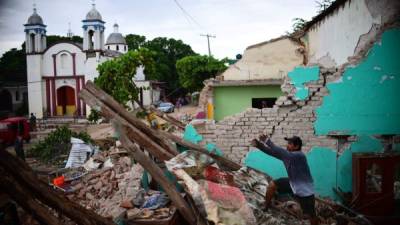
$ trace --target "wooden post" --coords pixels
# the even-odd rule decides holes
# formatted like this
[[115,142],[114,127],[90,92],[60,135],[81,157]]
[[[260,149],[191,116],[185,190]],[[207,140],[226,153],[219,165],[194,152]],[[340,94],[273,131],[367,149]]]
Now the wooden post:
[[16,182],[12,177],[8,176],[4,169],[0,169],[0,189],[3,193],[7,193],[13,200],[27,212],[31,214],[34,218],[42,224],[49,225],[58,225],[63,223],[51,213],[49,209],[40,204],[39,203],[28,188],[23,188],[20,183]]
[[200,221],[196,221],[196,216],[187,203],[176,189],[175,185],[170,182],[166,177],[161,169],[150,159],[140,150],[133,144],[125,134],[130,128],[126,126],[122,128],[121,134],[121,141],[122,145],[132,153],[136,161],[142,165],[145,170],[149,172],[154,179],[159,183],[171,199],[171,200],[177,208],[186,221],[193,225],[200,224],[204,224]]
[[130,113],[121,105],[109,95],[105,92],[99,88],[95,86],[93,82],[87,81],[85,89],[111,109],[113,111],[146,135],[152,140],[172,154],[177,156],[178,152],[174,147],[174,146],[157,133],[156,130],[153,130],[147,126],[140,120]]
[[142,147],[146,149],[147,151],[158,159],[162,161],[171,159],[174,155],[167,151],[152,139],[134,126],[123,118],[122,118],[120,113],[117,113],[110,108],[85,89],[80,91],[80,97],[85,100],[86,104],[100,112],[103,116],[111,120],[117,121],[121,125],[129,127],[128,137],[133,140],[137,143]]
[[78,204],[71,201],[51,188],[45,183],[38,179],[38,178],[27,164],[21,160],[13,156],[6,151],[0,151],[0,168],[12,177],[15,182],[22,187],[24,191],[29,190],[35,198],[44,204],[58,212],[60,212],[78,224],[83,225],[115,225],[112,221],[106,219],[83,207]]

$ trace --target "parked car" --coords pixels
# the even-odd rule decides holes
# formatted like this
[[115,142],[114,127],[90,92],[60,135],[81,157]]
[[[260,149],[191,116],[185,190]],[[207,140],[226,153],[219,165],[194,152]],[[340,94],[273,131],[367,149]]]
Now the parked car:
[[11,117],[0,121],[0,139],[4,144],[9,145],[14,143],[16,139],[18,132],[22,135],[23,140],[27,142],[29,142],[31,137],[30,134],[30,128],[29,123],[27,119],[23,117]]
[[158,107],[156,108],[163,112],[168,113],[174,112],[174,110],[175,106],[172,103],[168,102],[162,102],[164,103],[160,103]]

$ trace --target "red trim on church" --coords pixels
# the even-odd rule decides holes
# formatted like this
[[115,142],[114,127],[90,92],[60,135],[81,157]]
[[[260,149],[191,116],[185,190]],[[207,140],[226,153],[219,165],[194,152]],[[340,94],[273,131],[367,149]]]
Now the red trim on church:
[[70,79],[74,79],[76,84],[75,92],[76,96],[75,100],[78,113],[79,116],[86,116],[86,107],[84,102],[80,100],[78,96],[80,91],[84,86],[84,82],[85,78],[84,75],[76,75],[74,76],[43,76],[42,78],[45,80],[46,84],[46,102],[48,114],[51,116],[55,116],[57,115],[56,110],[56,98],[57,94],[56,87],[56,80]]
[[73,67],[73,76],[76,76],[76,53],[71,53],[72,57]]
[[46,103],[47,111],[45,116],[49,116],[50,114],[50,110],[51,106],[50,97],[49,92],[50,94],[50,80],[46,79]]
[[54,54],[52,55],[53,59],[53,75],[56,76],[57,76],[56,60],[56,54]]
[[55,83],[55,79],[53,77],[52,82],[52,93],[51,91],[52,95],[51,93],[52,97],[52,112],[51,110],[52,114],[50,115],[55,116],[56,114],[56,92],[55,88],[56,90],[55,86],[56,87]]
[[[83,103],[83,115],[87,115],[86,112],[86,105],[84,101],[82,101]],[[82,88],[85,88],[85,78],[83,75],[82,80]]]
[[76,96],[77,108],[78,114],[79,116],[83,115],[81,113],[81,105],[80,101],[79,96],[78,96],[81,89],[80,88],[80,79],[78,76],[76,79]]

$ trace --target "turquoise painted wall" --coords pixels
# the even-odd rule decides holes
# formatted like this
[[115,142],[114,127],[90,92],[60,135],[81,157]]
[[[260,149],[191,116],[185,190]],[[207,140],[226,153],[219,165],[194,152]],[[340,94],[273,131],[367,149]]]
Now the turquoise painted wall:
[[[400,29],[387,30],[383,35],[381,42],[375,44],[364,60],[358,65],[346,69],[340,82],[327,84],[330,94],[324,98],[323,103],[317,110],[317,119],[314,124],[316,135],[325,135],[334,132],[356,135],[358,139],[349,146],[338,158],[338,185],[344,192],[352,191],[352,163],[351,159],[352,153],[365,152],[383,152],[382,143],[371,135],[373,134],[400,134],[400,100],[396,98],[400,97]],[[336,186],[336,150],[316,146],[306,155],[314,181],[316,193],[321,196],[338,199],[331,189]],[[246,166],[252,167],[268,174],[274,178],[285,177],[287,174],[282,162],[257,150],[253,149],[247,156],[244,162]],[[294,80],[299,81],[300,88],[305,83],[297,77],[304,73],[304,68],[294,73]],[[187,136],[195,140],[199,140],[198,134],[193,135],[193,131],[190,127],[192,134]],[[396,144],[393,149],[400,152],[400,145]],[[238,101],[234,98],[229,100],[225,99],[224,102],[233,102]],[[299,97],[305,96],[303,92]]]
[[[336,151],[332,149],[321,147],[314,147],[306,156],[314,182],[315,192],[320,196],[325,197],[329,197],[333,199],[338,199],[332,188],[336,187]],[[348,192],[352,191],[352,153],[367,152],[382,152],[383,148],[379,140],[368,136],[360,136],[357,141],[351,144],[349,148],[344,150],[343,154],[340,155],[338,159],[338,185],[343,191]],[[245,160],[245,165],[256,169],[268,174],[275,179],[288,176],[282,162],[258,150],[252,150],[247,156]]]
[[214,118],[217,122],[227,116],[233,115],[244,111],[248,108],[252,108],[252,98],[261,98],[278,97],[282,95],[282,92],[279,85],[272,86],[241,86],[219,87],[214,87]]
[[[338,157],[338,186],[345,192],[352,191],[352,153],[365,152],[383,152],[383,147],[380,141],[374,138],[371,134],[400,134],[400,77],[400,28],[385,31],[380,42],[375,44],[366,57],[360,64],[346,69],[340,81],[328,84],[330,94],[323,99],[323,104],[316,111],[317,120],[314,124],[316,135],[326,135],[332,132],[345,134],[358,135],[357,140]],[[336,150],[316,146],[306,155],[314,180],[316,192],[320,195],[336,199],[337,197],[331,189],[336,186]],[[276,178],[280,177],[285,174],[284,168],[273,158],[258,151],[250,152],[245,160],[245,164],[265,172]],[[304,70],[295,70],[291,74],[292,79],[300,86],[301,94],[299,98],[309,95],[302,88],[304,81],[299,78]],[[396,144],[393,149],[400,151],[400,147]]]
[[290,77],[291,83],[296,89],[295,98],[298,100],[304,100],[308,97],[309,93],[308,88],[303,85],[305,84],[312,81],[317,81],[319,78],[319,67],[315,66],[313,67],[297,67],[292,71],[288,73],[288,75],[289,79]]
[[327,85],[330,94],[323,99],[323,103],[316,111],[317,119],[314,125],[316,133],[320,135],[324,135],[337,131],[344,134],[358,135],[363,134],[400,134],[400,28],[387,30],[383,35],[381,42],[376,43],[370,51],[367,56],[359,65],[352,67],[348,67],[345,71],[341,80]]

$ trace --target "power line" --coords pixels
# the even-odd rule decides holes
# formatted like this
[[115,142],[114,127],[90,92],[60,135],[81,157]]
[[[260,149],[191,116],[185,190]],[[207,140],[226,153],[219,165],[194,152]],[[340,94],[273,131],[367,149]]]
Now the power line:
[[185,16],[185,17],[188,21],[189,22],[191,21],[195,23],[199,28],[203,29],[203,27],[188,13],[180,4],[177,0],[174,0],[175,4],[178,6]]
[[208,49],[209,57],[211,57],[210,40],[209,41],[210,37],[212,38],[216,38],[216,36],[215,35],[205,34],[200,34],[200,36],[208,37],[207,38],[208,45]]

